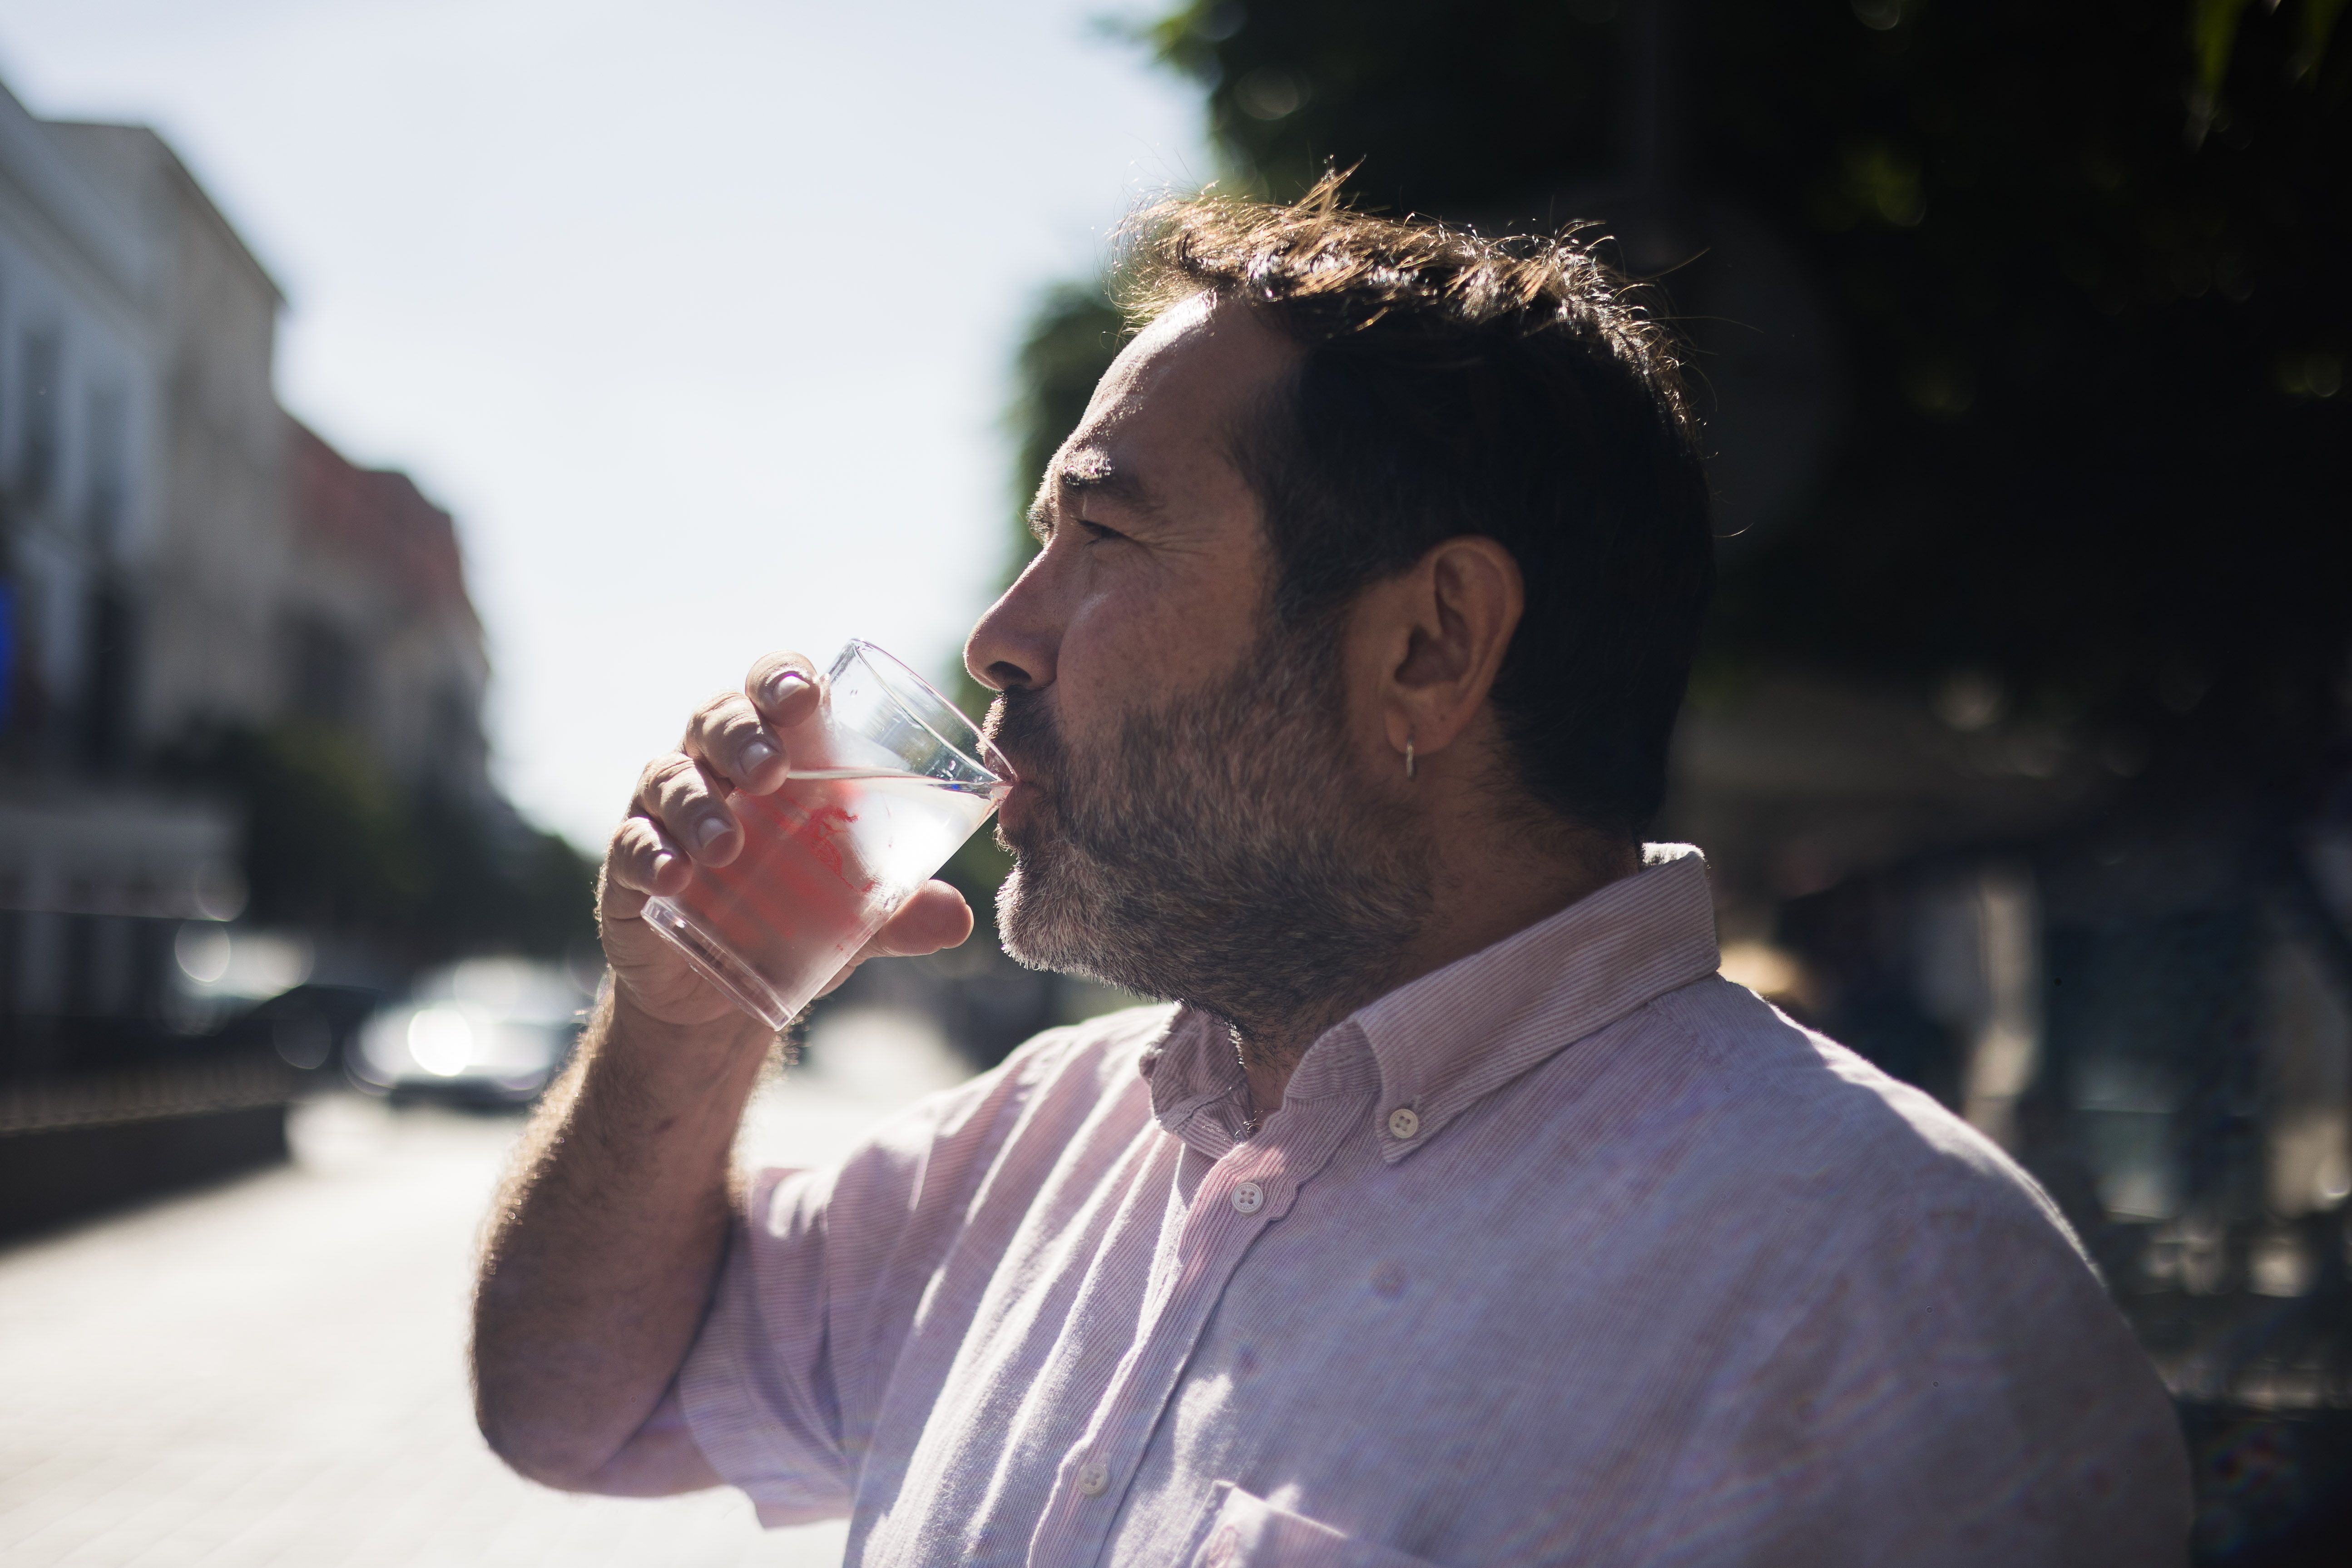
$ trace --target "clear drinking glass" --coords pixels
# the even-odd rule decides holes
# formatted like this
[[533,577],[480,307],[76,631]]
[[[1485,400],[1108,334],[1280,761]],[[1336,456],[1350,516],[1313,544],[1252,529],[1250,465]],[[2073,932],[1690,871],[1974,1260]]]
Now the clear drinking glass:
[[853,638],[836,656],[823,684],[819,715],[787,735],[793,765],[783,784],[769,795],[733,795],[728,801],[743,831],[742,851],[724,868],[698,867],[693,881],[679,895],[649,900],[645,917],[706,978],[772,1028],[782,1029],[850,961],[872,935],[990,815],[1011,786],[1011,769],[972,722],[907,666],[870,643]]

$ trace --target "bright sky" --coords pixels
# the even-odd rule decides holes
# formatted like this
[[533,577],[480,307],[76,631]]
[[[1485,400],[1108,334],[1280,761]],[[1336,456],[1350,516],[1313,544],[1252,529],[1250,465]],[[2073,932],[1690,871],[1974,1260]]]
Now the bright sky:
[[1014,487],[1001,425],[1021,322],[1043,285],[1095,268],[1108,227],[1139,198],[1206,178],[1196,93],[1102,34],[1093,19],[1134,0],[999,0],[861,6],[777,0],[0,0],[0,75],[37,114],[152,123],[177,148],[289,295],[278,362],[285,404],[360,462],[404,468],[457,515],[495,662],[491,721],[500,776],[526,812],[599,849],[645,757],[674,742],[686,712],[769,647],[797,646],[819,657],[860,634],[929,670],[946,671],[998,573]]

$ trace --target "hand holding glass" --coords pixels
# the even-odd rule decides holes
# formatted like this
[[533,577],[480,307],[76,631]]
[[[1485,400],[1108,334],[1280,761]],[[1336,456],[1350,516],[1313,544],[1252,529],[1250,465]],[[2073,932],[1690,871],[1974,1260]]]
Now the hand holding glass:
[[792,767],[774,793],[729,797],[744,837],[740,852],[724,868],[701,867],[682,892],[648,900],[644,917],[701,975],[772,1027],[781,1030],[847,965],[871,937],[986,819],[1011,786],[1011,769],[973,723],[905,665],[869,643],[854,639],[836,656],[825,679],[817,717],[792,731]]

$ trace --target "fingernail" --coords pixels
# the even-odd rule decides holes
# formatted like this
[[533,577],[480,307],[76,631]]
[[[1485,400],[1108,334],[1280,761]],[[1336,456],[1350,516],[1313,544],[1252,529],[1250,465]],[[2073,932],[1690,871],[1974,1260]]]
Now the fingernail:
[[727,832],[730,825],[725,819],[715,816],[705,818],[695,826],[694,831],[697,846],[705,848],[709,847]]
[[679,857],[671,851],[663,850],[656,852],[652,863],[652,871],[655,878],[658,879],[673,865],[678,861]]
[[755,738],[742,746],[738,763],[740,772],[747,775],[761,769],[779,754],[777,747],[763,738]]
[[808,684],[807,677],[796,669],[785,669],[771,677],[763,688],[765,700],[772,706],[780,702],[799,685]]

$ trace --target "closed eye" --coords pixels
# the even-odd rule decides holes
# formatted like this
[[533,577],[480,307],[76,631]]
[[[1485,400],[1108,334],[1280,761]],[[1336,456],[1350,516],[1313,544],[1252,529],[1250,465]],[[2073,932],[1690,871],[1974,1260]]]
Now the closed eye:
[[1123,541],[1128,537],[1116,531],[1085,519],[1076,519],[1076,524],[1086,536],[1086,542],[1090,545],[1108,542]]

